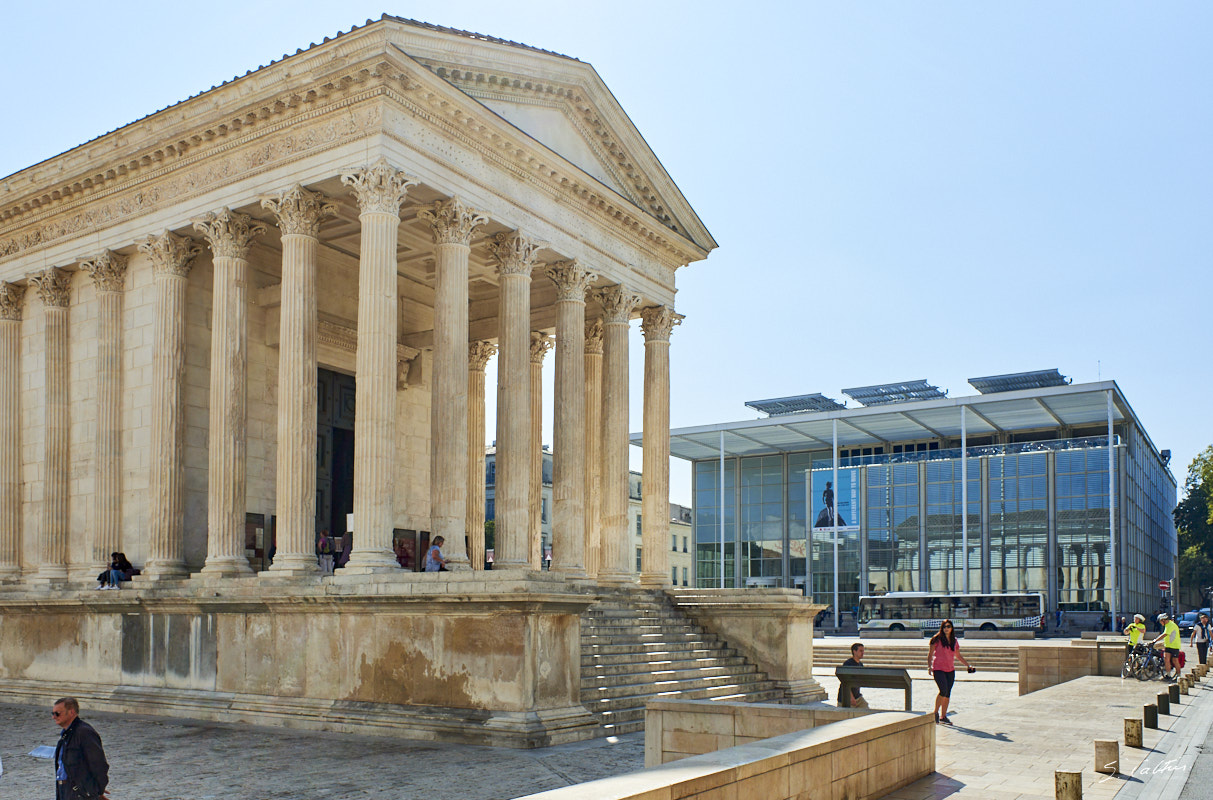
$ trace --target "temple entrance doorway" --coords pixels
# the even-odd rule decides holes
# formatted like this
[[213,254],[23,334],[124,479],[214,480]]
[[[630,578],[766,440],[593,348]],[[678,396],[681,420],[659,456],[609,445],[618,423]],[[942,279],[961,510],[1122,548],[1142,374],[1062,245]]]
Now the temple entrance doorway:
[[353,376],[320,368],[318,372],[317,433],[317,475],[316,538],[326,529],[335,541],[334,561],[339,563],[343,537],[347,530],[347,515],[353,512],[354,460],[355,380]]

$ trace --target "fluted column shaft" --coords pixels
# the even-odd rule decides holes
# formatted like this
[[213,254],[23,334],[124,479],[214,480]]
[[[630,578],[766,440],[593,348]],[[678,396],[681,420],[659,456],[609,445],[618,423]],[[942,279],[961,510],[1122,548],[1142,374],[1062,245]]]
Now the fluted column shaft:
[[190,265],[201,249],[189,239],[167,232],[149,237],[139,247],[153,261],[155,301],[154,302],[151,416],[151,450],[155,468],[150,471],[150,498],[148,553],[142,576],[150,580],[183,577],[187,572],[184,557],[184,370],[186,343],[186,294]]
[[265,226],[226,208],[195,224],[195,228],[206,237],[213,254],[212,334],[211,341],[208,446],[208,551],[202,574],[230,577],[252,574],[245,552],[247,406],[247,328],[248,248],[253,238],[266,230]]
[[361,224],[356,379],[354,515],[353,549],[346,569],[352,573],[399,570],[392,547],[394,520],[394,462],[396,439],[396,373],[398,326],[397,249],[400,205],[414,180],[390,167],[383,158],[374,165],[341,177],[359,199]]
[[466,509],[466,522],[469,565],[474,570],[483,570],[485,565],[486,465],[484,438],[486,409],[485,386],[485,368],[488,360],[496,351],[496,347],[487,341],[478,341],[470,344],[468,350],[467,406],[468,420],[468,467]]
[[533,569],[542,569],[543,555],[542,539],[543,461],[542,432],[543,407],[542,371],[544,357],[552,345],[550,338],[539,332],[532,331],[530,341],[529,387],[530,449],[529,476],[529,560]]
[[515,232],[497,235],[491,248],[499,267],[499,339],[496,466],[495,568],[531,568],[529,542],[529,476],[531,459],[529,350],[530,288],[534,254],[540,245]]
[[122,325],[123,293],[127,261],[124,256],[108,251],[81,266],[93,278],[98,300],[97,335],[97,425],[95,463],[94,526],[91,534],[86,572],[90,578],[108,565],[111,553],[121,551],[121,491]]
[[585,458],[584,482],[585,486],[585,564],[587,577],[596,578],[602,565],[601,546],[601,465],[603,334],[602,320],[595,320],[586,325],[584,359],[585,388],[584,392],[586,413],[584,426]]
[[586,447],[585,424],[586,417],[585,372],[585,293],[596,277],[573,260],[551,265],[546,272],[557,288],[556,346],[553,454],[553,569],[574,577],[585,576],[585,501]]
[[432,535],[444,538],[443,553],[451,571],[468,569],[467,539],[468,421],[467,385],[468,365],[468,269],[471,237],[487,219],[468,208],[457,198],[434,204],[420,214],[431,223],[435,246],[436,289],[435,294],[433,376],[431,402],[431,465],[430,486]]
[[278,196],[262,199],[262,206],[274,212],[282,235],[282,270],[279,349],[276,482],[277,536],[275,558],[270,568],[275,575],[311,575],[319,573],[316,554],[317,339],[317,309],[316,280],[319,227],[322,217],[334,213],[336,206],[320,195],[297,185]]
[[0,582],[19,579],[21,572],[21,471],[20,366],[22,302],[26,288],[3,281],[0,285]]
[[63,580],[67,577],[68,549],[70,456],[69,431],[69,354],[68,350],[69,322],[70,276],[61,270],[51,268],[31,278],[43,302],[44,330],[44,372],[45,376],[43,469],[44,491],[41,538],[38,550],[39,564],[34,579],[39,582]]
[[642,563],[641,584],[648,587],[660,587],[670,583],[668,547],[670,525],[669,504],[669,412],[670,390],[669,339],[672,328],[681,322],[682,317],[667,307],[660,306],[642,309],[642,330],[645,340],[644,385],[642,517]]
[[628,337],[630,313],[640,299],[620,285],[603,289],[599,294],[604,310],[603,424],[602,443],[602,523],[601,542],[603,563],[599,576],[599,581],[621,583],[633,580],[631,540],[628,521],[629,466],[628,455],[629,440],[628,417],[629,376],[628,371]]

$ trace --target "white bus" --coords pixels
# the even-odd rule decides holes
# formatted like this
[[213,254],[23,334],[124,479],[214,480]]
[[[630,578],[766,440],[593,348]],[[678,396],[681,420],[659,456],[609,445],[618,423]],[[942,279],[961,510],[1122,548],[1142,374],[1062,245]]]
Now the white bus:
[[952,619],[956,630],[997,630],[1001,629],[1044,630],[1044,596],[1040,593],[969,594],[939,594],[912,592],[893,592],[882,595],[862,596],[859,601],[859,630],[881,630],[894,631],[917,630],[937,630],[944,619]]

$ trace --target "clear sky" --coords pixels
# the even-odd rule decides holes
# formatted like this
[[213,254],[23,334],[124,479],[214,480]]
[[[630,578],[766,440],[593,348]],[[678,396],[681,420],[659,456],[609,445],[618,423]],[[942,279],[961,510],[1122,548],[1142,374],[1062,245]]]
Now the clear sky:
[[[679,271],[677,309],[688,318],[672,337],[674,427],[754,418],[744,401],[820,391],[839,399],[843,387],[926,377],[955,396],[971,394],[968,377],[1055,367],[1078,382],[1116,379],[1158,447],[1174,451],[1173,471],[1181,484],[1190,458],[1213,439],[1210,305],[1213,298],[1213,5],[1206,2],[668,2],[501,2],[417,3],[218,0],[206,3],[23,3],[5,10],[0,174],[9,174],[383,12],[512,39],[592,63],[721,245],[707,260]],[[641,337],[634,333],[632,430],[641,429]],[[674,463],[672,498],[690,504],[689,470]]]

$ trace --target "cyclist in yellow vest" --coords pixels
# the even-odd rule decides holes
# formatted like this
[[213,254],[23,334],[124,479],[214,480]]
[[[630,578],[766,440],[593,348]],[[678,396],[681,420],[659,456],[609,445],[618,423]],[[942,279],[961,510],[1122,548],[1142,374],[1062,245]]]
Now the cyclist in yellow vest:
[[1146,632],[1145,617],[1141,614],[1135,614],[1132,623],[1124,630],[1124,634],[1128,637],[1128,650],[1131,651],[1142,639]]
[[1161,635],[1152,641],[1153,645],[1163,640],[1165,650],[1164,659],[1165,668],[1164,679],[1174,683],[1177,679],[1174,673],[1178,672],[1178,660],[1181,644],[1181,636],[1177,625],[1166,612],[1158,614],[1157,620],[1163,625],[1163,631]]

